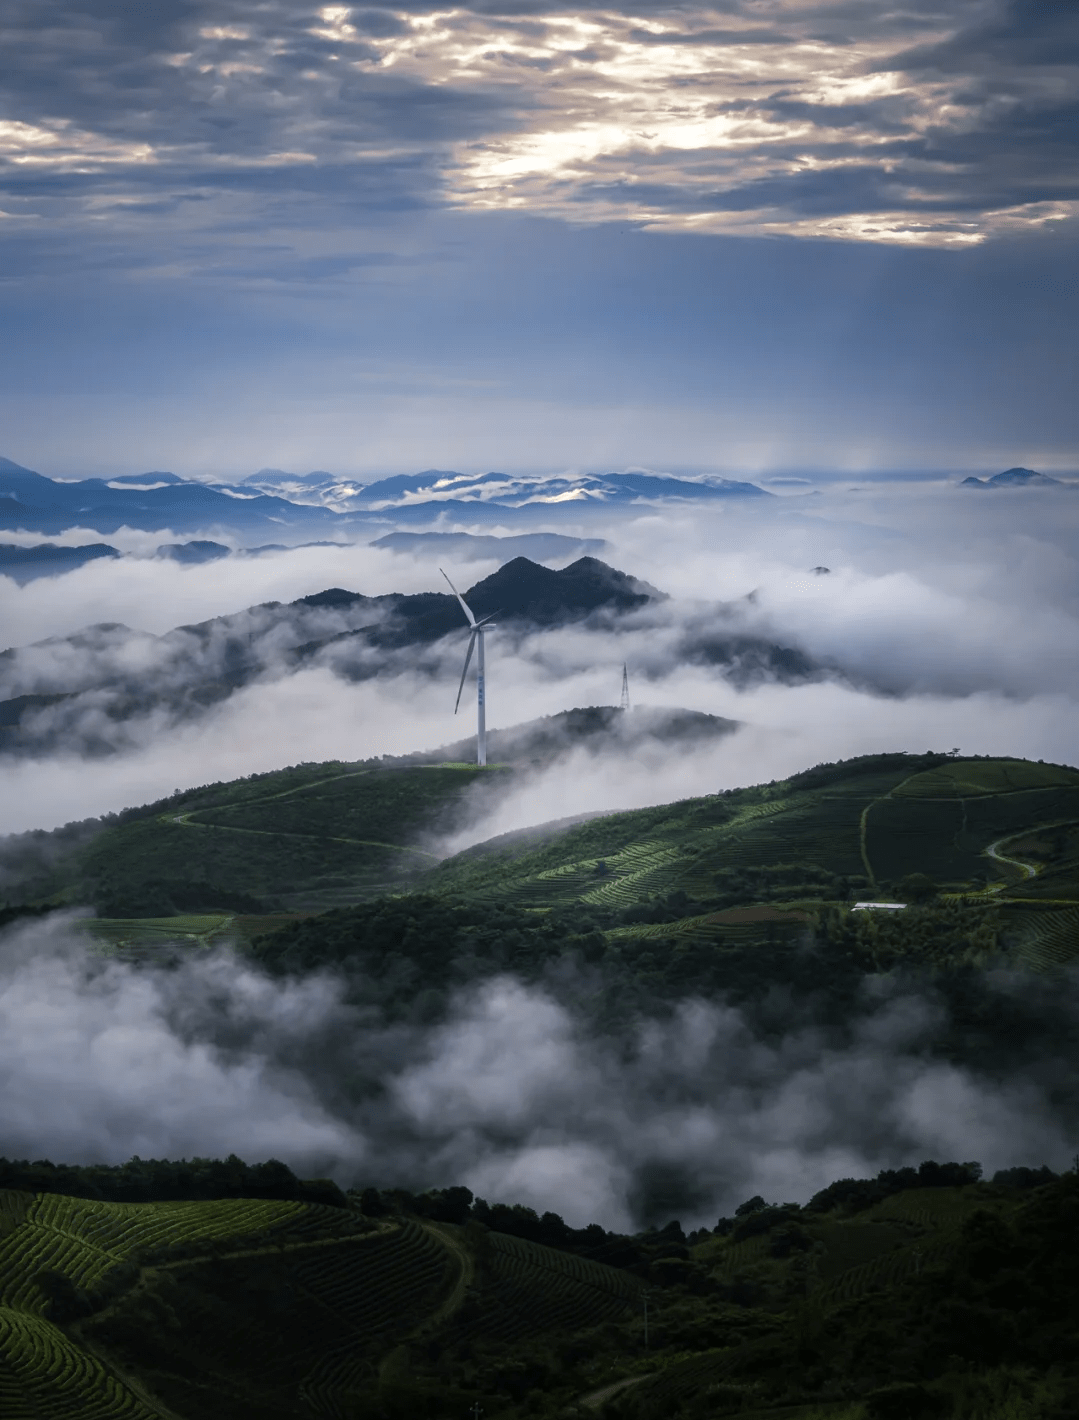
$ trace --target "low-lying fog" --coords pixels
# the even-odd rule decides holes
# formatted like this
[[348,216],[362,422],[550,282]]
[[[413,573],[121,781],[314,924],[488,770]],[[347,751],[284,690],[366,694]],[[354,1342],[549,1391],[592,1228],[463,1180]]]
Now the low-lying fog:
[[[979,1160],[988,1171],[1017,1164],[1068,1165],[1078,1115],[1079,1077],[1042,1037],[1025,1069],[990,1070],[951,1063],[930,1047],[947,1023],[947,1006],[932,991],[892,982],[869,988],[838,1029],[814,1022],[810,1006],[786,1003],[784,1030],[769,1030],[724,1003],[688,999],[618,1038],[596,1037],[575,1009],[572,979],[531,987],[509,977],[491,978],[459,993],[447,1021],[435,1026],[391,1025],[347,1005],[333,976],[278,983],[225,953],[197,954],[173,972],[90,958],[72,923],[55,918],[0,933],[0,1076],[7,1082],[0,1152],[13,1157],[119,1162],[131,1157],[278,1156],[305,1175],[331,1173],[344,1185],[426,1187],[463,1183],[485,1198],[556,1210],[577,1227],[592,1221],[623,1229],[678,1216],[686,1226],[712,1225],[750,1195],[801,1203],[831,1181],[925,1159]],[[1074,998],[1053,985],[1002,978],[990,990],[1030,994],[1029,1016],[1054,1023],[1056,1035],[1075,1029]]]

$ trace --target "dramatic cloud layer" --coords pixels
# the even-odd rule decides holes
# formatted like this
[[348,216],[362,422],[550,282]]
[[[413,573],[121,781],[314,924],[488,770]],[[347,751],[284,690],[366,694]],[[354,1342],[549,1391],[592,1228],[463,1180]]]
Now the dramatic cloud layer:
[[247,216],[339,190],[345,202],[397,207],[418,201],[549,212],[573,220],[623,219],[697,230],[789,233],[962,245],[1009,227],[1050,222],[1074,210],[1076,20],[1067,7],[961,0],[922,9],[749,0],[693,8],[656,3],[617,9],[472,6],[451,10],[230,2],[173,4],[134,15],[125,6],[9,6],[3,33],[11,107],[0,132],[11,220],[43,215],[122,226],[151,222],[164,209],[192,227]]
[[[619,8],[472,5],[446,11],[420,4],[386,8],[191,1],[132,12],[126,5],[23,5],[14,0],[0,31],[10,103],[0,134],[8,222],[53,221],[147,233],[163,215],[192,234],[228,225],[232,250],[251,242],[255,220],[318,229],[302,209],[397,209],[419,203],[529,210],[581,221],[622,219],[691,230],[805,234],[893,242],[964,245],[998,231],[1061,219],[1076,206],[1074,96],[1079,34],[1070,7],[960,0],[923,8],[753,0],[685,7],[659,1]],[[334,254],[314,244],[306,258],[317,268],[365,258]]]
[[[304,1172],[330,1170],[343,1183],[424,1187],[464,1182],[480,1195],[561,1212],[574,1226],[593,1221],[624,1228],[677,1215],[688,1225],[710,1225],[751,1194],[800,1202],[834,1179],[931,1158],[980,1159],[989,1170],[1021,1163],[1067,1164],[1074,1130],[1077,1081],[1052,1061],[1052,1043],[1029,1050],[1024,1069],[987,1070],[949,1063],[932,1050],[949,1019],[944,1001],[894,985],[854,1006],[842,1029],[814,1025],[809,1003],[788,1003],[771,1030],[725,1005],[689,999],[618,1038],[597,1038],[565,1001],[575,995],[572,979],[538,989],[502,976],[461,993],[444,1025],[426,1028],[390,1024],[345,1005],[338,982],[318,976],[297,984],[274,983],[225,954],[189,958],[178,970],[138,969],[90,957],[71,926],[55,921],[0,935],[0,1074],[7,1103],[0,1126],[0,1155],[84,1162],[199,1155],[279,1156]],[[1002,978],[1001,993],[1031,992],[1030,1018],[1048,1019],[1048,993]],[[1058,1026],[1074,1028],[1074,983],[1052,991]]]
[[724,0],[711,6],[644,0],[623,7],[470,4],[456,9],[174,0],[133,9],[110,0],[0,4],[0,320],[8,336],[0,355],[0,455],[63,475],[139,473],[153,467],[239,478],[265,466],[369,473],[653,465],[746,474],[839,467],[991,470],[1020,462],[1075,468],[1076,7],[969,0],[896,7],[879,0]]

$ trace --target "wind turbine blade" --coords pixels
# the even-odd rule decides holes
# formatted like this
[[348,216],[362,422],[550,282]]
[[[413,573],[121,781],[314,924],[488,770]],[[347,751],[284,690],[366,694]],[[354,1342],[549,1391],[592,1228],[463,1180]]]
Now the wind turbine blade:
[[470,626],[475,627],[476,621],[471,611],[461,595],[454,586],[443,569],[439,568],[440,571],[460,603],[465,613]]
[[477,636],[477,631],[473,630],[470,636],[456,702],[455,707],[455,715],[458,710],[461,696]]
[[487,615],[474,624],[477,629],[484,627],[491,623],[494,617],[501,613],[497,611]]

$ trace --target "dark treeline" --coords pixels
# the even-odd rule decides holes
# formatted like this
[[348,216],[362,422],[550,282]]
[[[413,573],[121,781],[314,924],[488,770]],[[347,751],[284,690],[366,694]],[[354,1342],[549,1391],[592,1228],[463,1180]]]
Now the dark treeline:
[[[844,1217],[859,1213],[890,1196],[907,1190],[967,1187],[983,1180],[979,1162],[939,1162],[929,1159],[917,1167],[883,1170],[873,1179],[840,1179],[814,1195],[804,1207],[795,1203],[770,1204],[757,1195],[737,1207],[734,1218],[720,1217],[714,1229],[701,1228],[687,1235],[677,1219],[630,1236],[608,1231],[594,1223],[578,1229],[570,1226],[555,1212],[539,1213],[523,1204],[490,1203],[460,1186],[415,1193],[400,1188],[381,1190],[371,1187],[350,1190],[350,1200],[368,1217],[405,1215],[461,1225],[473,1221],[493,1230],[559,1249],[577,1252],[616,1266],[632,1266],[655,1256],[657,1247],[664,1256],[689,1257],[686,1246],[714,1236],[733,1235],[736,1241],[770,1231],[799,1218],[834,1213]],[[1046,1166],[1009,1168],[993,1174],[993,1187],[1025,1191],[1056,1181],[1060,1177]]]
[[[489,1203],[461,1185],[415,1192],[402,1188],[350,1188],[347,1195],[334,1182],[324,1179],[302,1180],[279,1159],[250,1164],[231,1154],[227,1159],[144,1160],[136,1156],[122,1165],[76,1165],[0,1158],[0,1188],[121,1202],[140,1202],[250,1198],[293,1200],[355,1208],[367,1217],[412,1216],[456,1224],[474,1221],[493,1230],[550,1246],[593,1254],[628,1238],[593,1223],[579,1229],[571,1227],[555,1212],[538,1213],[523,1204]],[[911,1189],[961,1187],[981,1181],[981,1164],[928,1161],[919,1166],[881,1171],[874,1179],[841,1179],[816,1193],[803,1208],[793,1203],[774,1205],[754,1196],[738,1207],[733,1218],[720,1218],[714,1230],[703,1228],[690,1235],[693,1240],[738,1231],[747,1236],[767,1230],[782,1217],[838,1211],[845,1216],[861,1211],[895,1193]],[[993,1175],[993,1186],[1027,1190],[1055,1181],[1059,1176],[1043,1166],[1009,1168]],[[631,1236],[637,1240],[685,1243],[688,1239],[677,1219]]]
[[31,1161],[0,1159],[0,1188],[119,1202],[142,1202],[244,1198],[293,1200],[347,1207],[349,1202],[335,1183],[326,1179],[300,1180],[286,1164],[273,1159],[251,1166],[232,1154],[227,1159],[145,1160],[135,1157],[121,1165],[79,1165],[55,1164],[48,1160]]

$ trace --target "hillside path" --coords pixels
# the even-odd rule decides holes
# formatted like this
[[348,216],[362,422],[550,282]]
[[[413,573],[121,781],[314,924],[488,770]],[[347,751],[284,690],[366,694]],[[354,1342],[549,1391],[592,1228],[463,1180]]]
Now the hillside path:
[[604,1386],[577,1398],[576,1404],[589,1410],[597,1410],[609,1400],[626,1390],[651,1378],[651,1373],[622,1379]]
[[[1007,842],[1009,838],[1005,837],[997,840],[985,849],[986,855],[994,861],[1021,869],[1026,880],[1037,876],[1038,867],[1022,860],[1010,857],[998,851],[1001,845]],[[1006,884],[995,890],[1000,892]]]
[[457,1278],[448,1296],[424,1324],[424,1328],[439,1325],[450,1318],[462,1305],[468,1290],[472,1286],[475,1275],[474,1260],[469,1250],[451,1230],[434,1222],[423,1221],[421,1226],[438,1240],[452,1255],[459,1269]]
[[411,853],[438,861],[437,855],[405,845],[373,840],[360,840],[334,835],[307,834],[278,830],[260,830],[216,823],[197,823],[192,821],[192,813],[213,812],[209,810],[199,810],[185,815],[173,816],[171,821],[182,826],[258,836],[299,839],[318,842],[336,842],[354,846],[377,847],[403,853]]
[[207,814],[230,808],[245,808],[278,800],[313,790],[328,784],[369,775],[373,771],[366,769],[332,776],[273,794],[251,799],[242,799],[232,803],[218,804],[211,808],[195,809],[176,815],[163,815],[165,819],[185,827],[215,828],[219,830],[263,836],[295,838],[324,842],[338,842],[356,846],[376,847],[415,854],[438,861],[437,855],[403,845],[371,840],[358,840],[339,836],[250,829],[216,823],[193,823],[196,815]]

